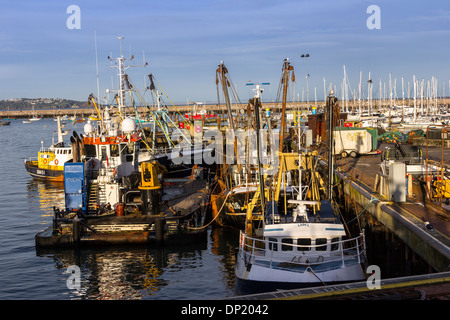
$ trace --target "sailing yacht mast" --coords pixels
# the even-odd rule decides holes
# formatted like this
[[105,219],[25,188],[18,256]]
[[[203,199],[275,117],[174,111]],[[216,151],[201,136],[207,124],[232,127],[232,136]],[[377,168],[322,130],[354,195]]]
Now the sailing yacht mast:
[[360,75],[359,90],[359,96],[358,100],[359,106],[359,112],[360,116],[362,114],[361,103],[361,99],[362,83],[362,71],[360,71]]
[[415,75],[413,75],[413,86],[414,84],[413,92],[414,108],[413,117],[414,121],[416,121],[417,115],[417,110],[416,99],[417,85]]

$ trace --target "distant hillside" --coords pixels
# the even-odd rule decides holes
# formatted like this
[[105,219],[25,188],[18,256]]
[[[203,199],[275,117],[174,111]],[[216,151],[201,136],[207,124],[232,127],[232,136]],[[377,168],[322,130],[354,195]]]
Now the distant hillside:
[[36,110],[46,109],[47,110],[56,109],[79,108],[88,108],[87,101],[79,101],[57,98],[16,98],[17,99],[0,100],[0,111],[9,111],[26,110],[30,110],[34,108]]

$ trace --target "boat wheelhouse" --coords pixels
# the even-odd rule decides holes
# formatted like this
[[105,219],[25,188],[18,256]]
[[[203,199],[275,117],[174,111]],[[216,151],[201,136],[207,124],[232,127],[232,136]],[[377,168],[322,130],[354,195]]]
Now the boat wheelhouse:
[[73,157],[73,153],[72,146],[64,143],[62,136],[62,132],[60,122],[58,117],[58,142],[45,149],[43,143],[38,153],[38,158],[33,158],[25,159],[24,162],[25,167],[28,173],[34,178],[51,181],[63,182],[64,178],[63,174],[64,170],[64,164],[67,162],[72,161]]

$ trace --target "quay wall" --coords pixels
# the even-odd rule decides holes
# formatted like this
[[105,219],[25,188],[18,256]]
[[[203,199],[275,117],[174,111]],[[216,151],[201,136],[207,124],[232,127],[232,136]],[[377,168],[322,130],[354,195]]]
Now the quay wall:
[[424,222],[408,214],[392,202],[384,200],[380,195],[374,193],[365,186],[349,179],[346,174],[338,171],[336,174],[337,178],[341,179],[343,191],[369,214],[395,235],[414,251],[419,256],[423,259],[434,269],[439,272],[450,271],[450,242],[448,238],[434,231],[426,230]]

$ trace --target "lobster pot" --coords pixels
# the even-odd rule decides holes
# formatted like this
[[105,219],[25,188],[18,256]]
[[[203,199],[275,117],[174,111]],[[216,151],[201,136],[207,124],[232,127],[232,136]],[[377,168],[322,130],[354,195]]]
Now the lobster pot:
[[158,215],[160,212],[160,189],[140,189],[142,199],[143,203],[143,207],[142,214],[147,215]]

